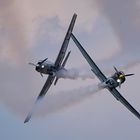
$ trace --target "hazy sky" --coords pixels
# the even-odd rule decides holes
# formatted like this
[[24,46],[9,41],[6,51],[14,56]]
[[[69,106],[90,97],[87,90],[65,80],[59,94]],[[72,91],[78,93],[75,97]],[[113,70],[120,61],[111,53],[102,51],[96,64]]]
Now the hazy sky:
[[[131,113],[106,90],[96,92],[96,87],[99,82],[97,78],[84,80],[80,79],[74,80],[64,79],[60,79],[57,85],[51,87],[47,95],[33,116],[30,122],[26,124],[23,123],[27,114],[32,107],[36,98],[40,91],[47,77],[42,78],[34,69],[28,65],[28,61],[36,63],[37,61],[48,57],[50,61],[54,62],[61,46],[70,21],[74,12],[78,15],[73,32],[87,51],[100,67],[103,71],[112,70],[114,65],[118,67],[123,66],[129,66],[125,73],[136,73],[133,77],[128,78],[119,90],[126,99],[140,112],[140,88],[139,84],[140,74],[139,75],[140,67],[140,38],[140,4],[139,0],[73,0],[26,0],[22,1],[14,0],[0,0],[0,62],[1,66],[0,71],[0,120],[0,139],[5,140],[11,139],[12,140],[28,140],[32,139],[37,140],[39,139],[44,140],[48,139],[51,140],[91,140],[95,139],[100,140],[133,140],[131,139],[139,140],[140,136],[140,121]],[[82,73],[84,69],[88,71],[88,75],[91,75],[90,68],[71,39],[68,50],[72,51],[71,55],[66,66],[69,69],[75,69]],[[132,63],[134,67],[130,67]]]

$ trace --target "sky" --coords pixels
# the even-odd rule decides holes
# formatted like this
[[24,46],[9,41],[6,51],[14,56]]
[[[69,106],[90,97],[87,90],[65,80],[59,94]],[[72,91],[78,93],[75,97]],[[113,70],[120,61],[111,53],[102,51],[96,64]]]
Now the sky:
[[126,73],[135,73],[134,77],[129,77],[119,90],[122,95],[140,112],[140,106],[139,102],[140,96],[139,92],[140,90],[139,82],[140,76],[139,72],[140,70],[140,54],[140,42],[139,38],[140,34],[140,4],[139,0],[73,0],[26,0],[22,1],[14,0],[0,0],[0,78],[0,133],[0,139],[7,140],[29,139],[39,140],[37,139],[46,140],[46,139],[53,140],[59,139],[88,140],[94,139],[101,140],[123,140],[125,139],[130,140],[134,139],[139,140],[140,121],[106,90],[97,91],[97,85],[99,81],[90,70],[90,68],[85,59],[84,59],[72,40],[70,41],[68,50],[72,51],[66,67],[70,71],[77,71],[81,74],[86,71],[86,78],[83,79],[81,75],[73,80],[69,79],[59,79],[57,86],[52,86],[42,102],[33,115],[31,121],[26,124],[23,123],[26,116],[33,106],[34,102],[45,82],[47,76],[41,77],[27,62],[37,63],[37,61],[48,57],[50,61],[54,62],[58,53],[62,43],[71,19],[74,12],[78,15],[73,32],[77,38],[93,59],[105,74],[112,75],[114,65],[120,69],[124,69]]

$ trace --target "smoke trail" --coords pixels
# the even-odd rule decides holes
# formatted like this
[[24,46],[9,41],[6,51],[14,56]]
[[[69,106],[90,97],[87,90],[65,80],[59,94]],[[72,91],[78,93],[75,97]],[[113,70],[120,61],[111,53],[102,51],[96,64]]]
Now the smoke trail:
[[42,102],[42,104],[39,109],[36,113],[36,116],[49,115],[47,114],[58,112],[56,111],[60,111],[66,108],[74,105],[90,97],[102,89],[104,88],[102,88],[97,85],[90,85],[85,87],[80,87],[80,88],[69,91],[63,91],[56,94],[55,93],[49,94],[46,96],[46,101]]
[[[63,69],[59,70],[56,74],[57,77],[59,78],[70,79],[75,80],[80,79],[84,80],[89,79],[95,79],[95,76],[94,75],[91,71],[91,70],[86,67],[82,68],[84,67],[80,68],[79,68]],[[118,69],[124,71],[128,70],[128,69],[133,67],[139,64],[140,62],[140,61],[133,61],[129,63],[127,63],[124,65],[117,66]],[[104,69],[102,70],[105,75],[113,74],[114,72],[113,66],[111,69]]]
[[95,77],[91,71],[87,69],[82,70],[79,68],[73,68],[71,69],[66,69],[68,70],[62,69],[60,70],[56,73],[57,77],[67,79],[74,79],[72,80],[81,79],[83,80],[88,79],[94,79]]
[[44,97],[45,96],[41,97],[38,97],[36,101],[35,102],[35,103],[32,108],[31,111],[30,111],[25,119],[24,123],[27,123],[31,118],[33,114],[40,104],[40,103]]
[[[27,34],[24,34],[23,27],[23,23],[20,17],[23,19],[15,5],[11,5],[11,7],[9,10],[4,7],[2,3],[0,3],[1,11],[1,15],[0,13],[2,19],[0,28],[1,46],[0,52],[1,56],[0,55],[1,60],[6,63],[1,64],[0,74],[1,76],[1,82],[0,89],[1,87],[0,99],[2,103],[15,112],[19,114],[26,115],[29,107],[32,105],[33,97],[35,97],[35,94],[38,89],[36,85],[40,84],[40,88],[44,83],[35,82],[38,77],[35,78],[36,74],[29,72],[29,69],[24,70],[28,66],[22,66],[22,68],[12,68],[5,65],[10,61],[5,61],[5,57],[6,59],[11,61],[11,58],[18,62],[18,58],[23,59],[27,56],[25,46],[27,46],[26,41],[26,37],[28,38]],[[99,7],[101,8],[102,13],[109,19],[112,24],[113,29],[114,28],[115,32],[122,43],[122,49],[128,56],[129,54],[133,55],[129,60],[127,59],[126,60],[127,63],[133,61],[135,56],[134,54],[139,54],[139,47],[140,42],[139,38],[140,32],[138,17],[139,17],[139,8],[136,4],[136,0],[131,1],[111,0],[98,0],[97,2]],[[85,91],[85,95],[79,97],[76,93],[80,90],[81,94],[84,89],[80,88],[81,89],[54,94],[49,95],[46,97],[47,101],[45,105],[46,106],[49,113],[57,111],[60,108],[64,108],[63,104],[67,106],[78,102],[84,100],[87,96],[90,97],[87,91]],[[72,79],[76,77],[79,78],[83,77],[83,79],[85,78],[80,70],[80,74],[72,70],[68,70],[65,76],[61,76]],[[111,65],[114,65],[114,62],[120,63],[122,60],[121,56],[125,56],[122,58],[128,58],[127,56],[121,54],[116,56],[115,59],[110,59]],[[87,13],[85,11],[83,16],[83,14],[81,19],[86,20],[82,17],[87,17]],[[58,109],[55,104],[53,108],[53,104],[56,100],[59,107]],[[102,60],[102,64],[107,65],[108,60],[104,62]],[[66,102],[69,98],[72,98],[72,102]],[[8,5],[10,5],[10,0],[6,0]],[[86,77],[92,78],[87,73]],[[61,97],[65,96],[63,100],[61,101]],[[66,13],[66,17],[70,17],[67,15]],[[71,95],[73,96],[69,97],[69,94]],[[59,105],[60,101],[62,105]],[[45,109],[44,113],[47,112]],[[121,4],[124,2],[126,4]],[[88,12],[90,10],[87,8]],[[43,37],[46,39],[46,36]],[[28,21],[26,21],[26,19],[24,23]],[[75,0],[74,3],[75,5]],[[56,10],[59,11],[61,10]],[[71,16],[71,11],[70,14]],[[94,12],[89,12],[92,13]],[[50,102],[52,103],[47,103]]]

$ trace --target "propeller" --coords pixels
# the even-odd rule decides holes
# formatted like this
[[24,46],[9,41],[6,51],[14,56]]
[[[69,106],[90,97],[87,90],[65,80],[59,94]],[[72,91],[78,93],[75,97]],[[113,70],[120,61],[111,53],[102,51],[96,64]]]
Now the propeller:
[[125,77],[135,75],[133,74],[126,74]]
[[36,67],[36,64],[29,62],[28,64]]
[[116,72],[119,73],[119,72],[115,66],[113,66]]
[[121,81],[120,78],[118,84],[119,82],[119,88],[121,88]]
[[[48,58],[45,58],[45,59],[37,63],[40,65],[45,62]],[[31,62],[28,63],[28,64],[36,67],[38,65]]]
[[40,74],[43,78],[43,75],[40,71]]
[[122,82],[121,79],[122,81],[121,77],[125,77],[123,78],[130,76],[135,75],[133,74],[123,74],[123,72],[119,71],[114,65],[114,68],[117,74],[120,75],[119,78],[118,80],[117,78],[118,85],[119,83],[119,88],[121,88],[121,84]]
[[[34,66],[35,67],[39,67],[39,65],[41,65],[49,58],[45,58],[45,59],[41,61],[36,64],[32,63],[33,62],[29,62],[28,64]],[[40,74],[43,78],[43,75],[40,71]]]
[[45,62],[48,58],[46,58],[40,62],[39,63],[40,65]]
[[[133,74],[124,74],[125,77],[135,75]],[[118,73],[121,72],[114,66],[115,71]]]

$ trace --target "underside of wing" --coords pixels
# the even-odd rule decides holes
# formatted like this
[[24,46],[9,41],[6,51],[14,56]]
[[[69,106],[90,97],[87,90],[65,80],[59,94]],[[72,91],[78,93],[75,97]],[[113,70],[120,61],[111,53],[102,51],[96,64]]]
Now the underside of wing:
[[40,93],[38,97],[39,98],[43,97],[45,95],[52,84],[54,80],[55,76],[53,76],[49,75]]
[[35,109],[39,102],[40,101],[41,101],[49,89],[52,84],[52,83],[54,80],[55,76],[48,76],[48,77],[41,91],[36,100],[35,104],[32,109],[28,114],[24,122],[25,123],[29,121],[30,120],[33,113]]
[[74,26],[77,16],[75,13],[73,16],[70,24],[67,32],[62,45],[59,53],[56,59],[55,64],[56,68],[60,66],[65,56],[66,52],[68,46],[72,31],[73,31]]
[[106,77],[101,71],[95,63],[88,54],[85,50],[80,43],[72,33],[71,36],[77,47],[78,47],[82,54],[85,58],[91,67],[93,69],[91,69],[94,73],[99,79],[101,82],[107,81],[106,80],[107,78]]
[[133,107],[134,106],[131,106],[129,102],[119,93],[117,89],[113,88],[113,89],[108,88],[108,89],[118,101],[120,101],[128,110],[129,108],[129,112],[130,110],[134,115],[140,119],[140,115],[139,112],[136,111]]

